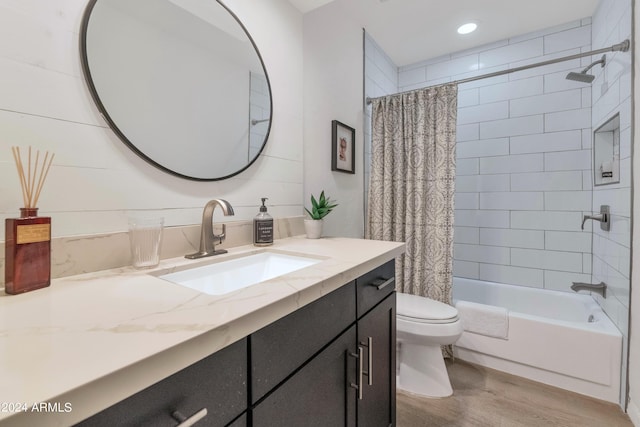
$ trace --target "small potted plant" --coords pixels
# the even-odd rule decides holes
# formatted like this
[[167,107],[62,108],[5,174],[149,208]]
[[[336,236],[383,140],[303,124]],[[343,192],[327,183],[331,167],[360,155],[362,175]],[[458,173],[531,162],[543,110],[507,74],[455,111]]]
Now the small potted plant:
[[323,218],[331,212],[338,205],[328,197],[326,197],[323,190],[317,200],[312,194],[311,197],[311,211],[305,207],[306,212],[310,215],[310,219],[305,219],[305,230],[308,238],[316,239],[322,236]]

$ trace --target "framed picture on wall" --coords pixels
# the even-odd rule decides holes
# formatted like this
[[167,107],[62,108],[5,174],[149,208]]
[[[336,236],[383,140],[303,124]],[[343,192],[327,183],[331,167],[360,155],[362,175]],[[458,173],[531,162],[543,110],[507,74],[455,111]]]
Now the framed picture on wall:
[[336,120],[332,120],[332,163],[331,170],[336,171],[353,174],[355,174],[355,129]]

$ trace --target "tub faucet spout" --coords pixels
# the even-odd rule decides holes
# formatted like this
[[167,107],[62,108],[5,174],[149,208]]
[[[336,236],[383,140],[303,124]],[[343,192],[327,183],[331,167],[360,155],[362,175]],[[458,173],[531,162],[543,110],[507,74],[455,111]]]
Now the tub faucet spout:
[[213,229],[213,212],[218,205],[222,210],[225,216],[230,216],[234,215],[234,211],[230,203],[222,199],[213,199],[206,204],[204,208],[201,228],[200,245],[198,252],[184,256],[189,259],[194,259],[226,253],[228,252],[223,249],[216,250],[215,247],[216,241],[221,244],[226,239],[226,225],[222,224],[222,233],[218,235],[214,234]]
[[599,294],[604,298],[606,298],[606,291],[607,287],[606,283],[602,282],[598,284],[592,284],[581,282],[572,282],[571,289],[576,292],[583,290],[587,290]]

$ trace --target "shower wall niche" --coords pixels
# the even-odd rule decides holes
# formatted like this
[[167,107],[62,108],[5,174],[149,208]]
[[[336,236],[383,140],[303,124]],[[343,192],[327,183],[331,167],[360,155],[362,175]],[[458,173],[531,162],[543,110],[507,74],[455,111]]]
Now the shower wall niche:
[[594,186],[612,184],[620,183],[620,125],[619,114],[608,120],[604,124],[594,131],[593,143]]

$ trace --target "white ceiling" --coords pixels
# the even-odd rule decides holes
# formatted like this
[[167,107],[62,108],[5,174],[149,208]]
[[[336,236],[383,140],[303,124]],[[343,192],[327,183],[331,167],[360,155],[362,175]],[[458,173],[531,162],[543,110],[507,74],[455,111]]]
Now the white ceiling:
[[335,0],[289,0],[291,4],[293,4],[300,12],[305,13],[312,10],[317,8],[325,4],[326,4],[331,2]]
[[[405,65],[470,48],[592,16],[600,0],[288,0],[302,12],[306,13],[333,1],[343,3],[344,9],[356,19],[399,67]],[[457,26],[472,20],[479,24],[478,30],[471,34],[463,36],[456,33]]]

